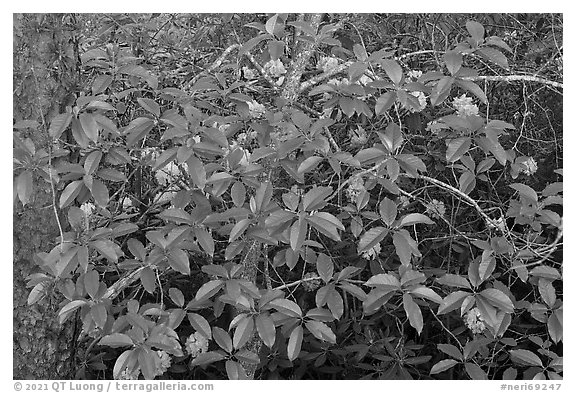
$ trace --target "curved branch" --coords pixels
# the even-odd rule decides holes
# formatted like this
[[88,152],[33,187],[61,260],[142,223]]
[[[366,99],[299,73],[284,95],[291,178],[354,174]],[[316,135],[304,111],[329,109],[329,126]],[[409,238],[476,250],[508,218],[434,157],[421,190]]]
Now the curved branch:
[[462,78],[463,80],[474,81],[501,81],[505,82],[522,81],[534,82],[539,83],[558,88],[563,89],[563,84],[558,82],[551,81],[546,79],[534,76],[526,75],[508,75],[506,76],[486,76],[466,77]]

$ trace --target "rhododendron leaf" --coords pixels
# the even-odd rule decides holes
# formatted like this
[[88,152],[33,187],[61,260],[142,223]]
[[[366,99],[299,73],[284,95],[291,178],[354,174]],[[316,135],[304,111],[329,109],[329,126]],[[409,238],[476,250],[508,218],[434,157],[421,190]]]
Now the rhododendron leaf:
[[264,344],[270,348],[274,345],[276,337],[276,331],[274,323],[272,319],[265,313],[264,314],[260,314],[256,317],[255,322],[258,333]]
[[515,363],[519,363],[523,365],[527,365],[539,367],[543,367],[542,361],[537,355],[532,352],[528,350],[522,349],[517,349],[515,350],[510,350],[509,353],[511,358]]
[[287,346],[287,351],[288,359],[291,361],[295,360],[299,355],[302,343],[303,335],[303,328],[300,326],[296,326],[290,335]]
[[430,371],[430,374],[436,374],[447,370],[451,368],[459,362],[453,359],[446,359],[440,361],[433,366]]

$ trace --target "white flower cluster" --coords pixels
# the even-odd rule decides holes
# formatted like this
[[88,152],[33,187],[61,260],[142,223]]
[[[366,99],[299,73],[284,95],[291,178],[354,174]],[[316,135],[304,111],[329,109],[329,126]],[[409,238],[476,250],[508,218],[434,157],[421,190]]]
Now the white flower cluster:
[[[365,74],[363,74],[360,78],[358,82],[362,85],[365,86],[369,83],[374,81],[374,79],[369,76]],[[359,98],[362,99],[362,97]]]
[[247,133],[243,132],[238,134],[236,138],[237,143],[242,145],[252,140],[257,138],[257,131],[250,131]]
[[278,60],[270,60],[266,63],[264,65],[264,70],[269,74],[275,77],[279,77],[287,72],[281,60],[277,59]]
[[467,312],[465,322],[467,327],[473,332],[471,333],[477,334],[482,333],[486,327],[480,311],[477,307],[472,309]]
[[331,71],[338,66],[338,59],[333,57],[328,57],[325,56],[321,57],[317,65],[318,69],[322,69],[322,71],[326,73]]
[[353,176],[346,190],[346,193],[348,197],[352,203],[356,203],[358,197],[365,189],[363,180],[361,176]]
[[247,102],[249,109],[250,116],[254,118],[259,118],[263,115],[264,115],[266,110],[264,106],[264,105],[261,104],[255,101],[250,101],[248,102]]
[[381,250],[381,246],[380,243],[378,243],[370,249],[369,250],[365,250],[362,254],[362,257],[366,259],[367,260],[371,260],[375,259],[378,254],[379,254]]
[[248,80],[251,80],[256,79],[256,72],[252,69],[246,66],[245,65],[242,69],[244,78]]
[[410,108],[411,113],[412,112],[419,112],[425,109],[427,105],[427,101],[426,96],[423,92],[419,91],[410,92],[411,95],[417,98],[419,103],[419,107],[418,109]]
[[368,140],[368,136],[365,130],[360,126],[358,126],[356,130],[352,129],[349,132],[349,133],[351,137],[351,144],[354,146],[360,146],[365,145]]
[[272,139],[275,143],[281,143],[294,138],[296,136],[296,132],[287,128],[277,128],[277,130],[273,132],[269,133]]
[[127,210],[133,206],[131,199],[127,197],[125,197],[122,202],[122,210]]
[[407,74],[408,78],[414,81],[418,80],[422,75],[422,71],[418,70],[409,70]]
[[466,96],[464,93],[462,96],[454,98],[452,103],[454,107],[457,111],[458,116],[463,117],[474,115],[478,115],[479,108],[472,102],[472,98]]
[[426,213],[436,217],[441,218],[445,215],[446,211],[446,209],[444,203],[435,199],[433,199],[430,203],[426,204]]
[[129,372],[127,368],[126,368],[122,371],[118,377],[119,380],[138,380],[141,372],[140,367],[135,368],[132,372]]
[[196,358],[199,354],[207,352],[209,344],[208,339],[203,335],[199,332],[195,332],[195,333],[189,336],[185,343],[186,351],[190,354],[192,358]]
[[522,169],[522,173],[524,173],[528,175],[532,175],[537,172],[538,167],[537,163],[534,159],[533,157],[529,157],[529,158],[521,164],[525,167]]
[[341,80],[333,78],[334,79],[331,79],[326,83],[331,84],[336,87],[343,85],[345,86],[350,84],[350,81],[346,78],[341,79]]
[[156,375],[161,375],[165,373],[171,365],[171,360],[170,356],[167,352],[160,350],[155,352],[157,353],[159,359],[158,363],[156,365]]
[[90,217],[95,209],[95,205],[89,202],[86,202],[80,206],[80,208],[84,213],[86,221],[87,219],[88,221]]
[[90,226],[90,220],[92,215],[95,208],[94,204],[93,204],[89,202],[86,202],[80,206],[80,208],[83,212],[84,213],[84,217],[83,221],[86,231],[88,231]]
[[155,160],[160,156],[160,152],[158,148],[156,147],[145,147],[147,148],[142,149],[140,153],[140,157],[141,159],[145,159],[147,158],[151,160]]

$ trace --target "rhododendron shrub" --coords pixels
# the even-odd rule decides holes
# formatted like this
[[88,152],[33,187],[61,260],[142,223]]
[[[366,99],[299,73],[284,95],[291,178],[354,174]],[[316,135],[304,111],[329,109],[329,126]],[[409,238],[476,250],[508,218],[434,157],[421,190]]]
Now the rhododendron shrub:
[[[363,40],[346,49],[336,37],[347,20],[278,14],[252,21],[240,42],[218,53],[202,68],[176,83],[170,69],[151,56],[136,56],[126,44],[98,42],[85,48],[80,64],[87,84],[78,88],[73,106],[42,124],[15,123],[15,185],[19,203],[27,204],[33,177],[54,184],[62,232],[53,247],[35,256],[38,268],[29,278],[29,305],[58,294],[60,323],[77,319],[81,331],[76,339],[85,346],[83,376],[123,379],[186,378],[384,378],[560,379],[562,374],[562,261],[557,256],[562,237],[562,169],[557,167],[545,186],[535,189],[532,179],[539,168],[534,157],[523,154],[508,136],[517,134],[517,126],[492,115],[490,94],[480,74],[492,69],[509,76],[511,47],[476,21],[462,19],[462,33],[420,69],[390,48],[367,48]],[[31,126],[51,139],[48,150],[38,150],[20,131]],[[168,31],[158,31],[161,43],[179,34],[176,23]],[[415,118],[426,120],[417,132],[408,125]]]

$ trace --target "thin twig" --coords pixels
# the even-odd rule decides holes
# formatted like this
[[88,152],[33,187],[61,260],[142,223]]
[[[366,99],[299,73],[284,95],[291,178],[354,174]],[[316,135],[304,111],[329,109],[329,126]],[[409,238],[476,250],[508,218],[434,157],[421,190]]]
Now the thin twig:
[[[47,150],[48,150],[48,171],[51,189],[52,197],[52,205],[57,224],[59,229],[60,237],[60,251],[63,252],[64,242],[64,237],[63,230],[56,205],[56,192],[53,179],[52,172],[52,146],[50,145]],[[38,93],[38,107],[42,122],[43,128],[47,133],[49,138],[51,138],[47,127],[41,104],[39,86],[36,74],[33,65],[31,71],[35,81],[36,89]]]
[[558,88],[563,89],[563,84],[558,82],[552,81],[542,78],[534,76],[526,75],[509,75],[501,76],[495,75],[497,76],[484,76],[466,77],[462,78],[463,80],[474,81],[501,81],[505,82],[522,81],[526,81],[539,83]]

